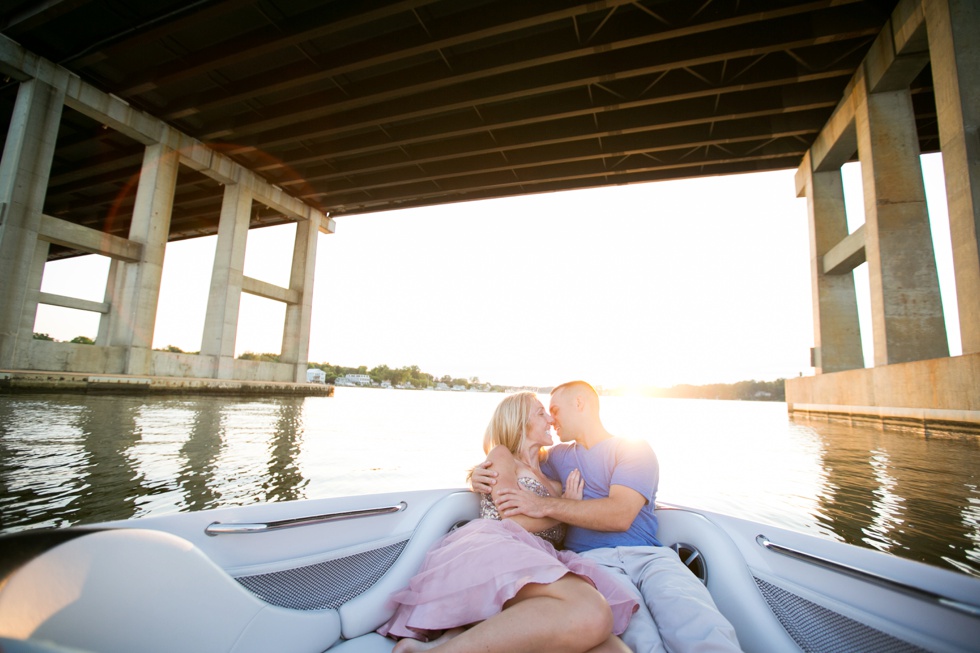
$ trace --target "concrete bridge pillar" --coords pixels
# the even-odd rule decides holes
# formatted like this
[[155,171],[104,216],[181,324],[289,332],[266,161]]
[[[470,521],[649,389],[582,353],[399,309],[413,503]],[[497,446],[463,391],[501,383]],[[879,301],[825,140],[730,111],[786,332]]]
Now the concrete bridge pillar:
[[48,243],[37,239],[64,100],[64,91],[36,79],[20,83],[0,166],[0,368],[12,369],[26,352],[31,343],[42,274],[48,251]]
[[869,271],[875,366],[946,357],[949,353],[919,155],[918,141],[910,92],[906,86],[903,90],[873,93],[863,84],[857,84],[855,112],[858,152],[861,163],[865,202],[865,250]]
[[141,259],[135,263],[122,263],[117,272],[115,295],[110,314],[111,345],[126,347],[127,351],[124,373],[135,375],[152,374],[151,360],[153,336],[166,246],[168,236],[179,162],[176,151],[160,142],[146,147],[135,200],[129,239],[142,245]]
[[[804,158],[796,177],[798,195],[807,194],[810,210],[815,332],[818,355],[815,376],[786,379],[786,400],[792,413],[830,415],[921,428],[926,432],[980,433],[980,260],[980,144],[980,39],[980,5],[974,0],[899,0],[889,21],[876,40],[831,117]],[[927,64],[932,66],[941,147],[944,165],[964,355],[950,357],[920,164],[919,149],[909,86]],[[863,262],[868,263],[875,363],[869,370],[833,367],[855,352],[841,350],[839,326],[843,300],[830,290],[843,282],[828,280],[829,275],[846,275]],[[838,171],[857,151],[861,164],[867,224],[848,235],[841,225]]]
[[980,353],[980,36],[980,4],[973,0],[924,0],[923,5],[926,22],[947,195],[962,346],[963,354]]
[[[71,374],[70,384],[172,388],[173,378],[219,379],[223,382],[203,387],[229,388],[228,380],[240,382],[239,387],[282,388],[306,379],[317,232],[333,233],[335,225],[326,215],[199,141],[123,101],[92,86],[61,67],[32,53],[0,34],[0,69],[20,82],[0,165],[0,371],[0,386],[15,382],[23,387],[51,387],[30,377],[33,372]],[[42,214],[64,105],[145,146],[128,239],[64,219]],[[182,165],[226,186],[201,356],[152,350],[166,246],[169,238],[178,171]],[[290,288],[243,276],[244,254],[252,200],[260,203],[297,222]],[[242,291],[288,304],[281,363],[236,361],[234,353]],[[50,242],[77,252],[109,257],[110,265],[102,302],[39,291],[50,248]],[[35,341],[32,337],[38,303],[97,313],[101,316],[95,344]]]
[[290,278],[290,290],[298,295],[296,301],[287,304],[280,361],[294,365],[294,382],[306,382],[311,323],[313,290],[318,234],[321,227],[320,219],[308,219],[297,222]]
[[808,203],[815,348],[814,365],[818,374],[852,369],[863,368],[864,363],[854,279],[848,268],[843,274],[825,271],[824,259],[848,234],[842,179],[839,168],[825,172],[814,171],[808,154],[800,168]]
[[[118,260],[110,258],[103,301],[106,305],[111,307],[116,286],[116,280],[122,263]],[[101,347],[105,347],[109,345],[111,340],[111,314],[100,314],[99,325],[95,340],[95,344]]]
[[210,291],[201,349],[201,354],[214,356],[216,360],[216,378],[229,379],[234,378],[234,358],[244,273],[244,264],[252,201],[252,192],[242,184],[228,184],[225,188],[218,229],[218,235],[212,274]]

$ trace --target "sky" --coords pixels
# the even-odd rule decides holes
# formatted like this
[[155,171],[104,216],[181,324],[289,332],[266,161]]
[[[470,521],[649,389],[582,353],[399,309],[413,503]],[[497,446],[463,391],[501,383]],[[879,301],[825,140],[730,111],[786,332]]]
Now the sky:
[[[579,377],[606,388],[767,380],[812,374],[809,351],[814,344],[806,199],[795,197],[794,169],[543,194],[336,218],[336,234],[318,236],[309,361],[348,366],[418,366],[425,372],[507,385],[548,386]],[[168,244],[153,347],[199,351],[215,245],[214,236]],[[925,155],[923,168],[952,355],[961,353],[940,155]],[[294,225],[252,229],[248,236],[245,275],[287,286]],[[236,352],[280,352],[285,307],[277,302],[243,294]],[[47,263],[42,284],[43,291],[102,301],[109,260],[99,255]],[[34,330],[64,341],[82,334],[94,338],[99,322],[96,314],[41,305]],[[859,164],[850,163],[843,170],[849,229],[864,223]],[[873,361],[866,264],[854,271],[867,366]]]

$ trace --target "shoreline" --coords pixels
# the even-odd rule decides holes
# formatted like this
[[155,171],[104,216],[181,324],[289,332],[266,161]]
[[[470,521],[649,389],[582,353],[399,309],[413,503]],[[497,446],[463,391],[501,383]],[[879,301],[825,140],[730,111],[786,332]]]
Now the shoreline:
[[0,394],[42,393],[97,394],[196,394],[263,396],[318,396],[333,397],[335,387],[329,384],[194,378],[138,375],[69,373],[69,372],[0,370]]

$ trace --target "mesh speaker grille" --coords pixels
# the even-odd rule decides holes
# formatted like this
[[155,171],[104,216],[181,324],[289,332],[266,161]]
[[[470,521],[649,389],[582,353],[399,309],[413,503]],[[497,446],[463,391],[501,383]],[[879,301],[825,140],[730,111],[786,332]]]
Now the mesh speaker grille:
[[857,651],[864,653],[926,653],[923,649],[811,602],[765,581],[754,578],[769,606],[784,628],[805,653],[851,653]]
[[263,601],[281,607],[299,610],[315,610],[336,608],[364,592],[387,572],[407,544],[406,540],[388,546],[325,562],[271,573],[240,577],[236,580]]

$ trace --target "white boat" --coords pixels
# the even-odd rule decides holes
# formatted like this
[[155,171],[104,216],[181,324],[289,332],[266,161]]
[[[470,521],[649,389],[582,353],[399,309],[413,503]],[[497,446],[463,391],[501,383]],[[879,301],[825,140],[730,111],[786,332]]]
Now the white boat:
[[[90,651],[102,653],[171,651],[314,653],[389,652],[394,642],[373,632],[391,615],[385,604],[389,593],[406,585],[432,543],[455,526],[478,516],[478,496],[463,489],[445,489],[263,504],[152,517],[75,528],[29,531],[0,537],[0,651]],[[689,508],[658,506],[661,540],[675,547],[708,587],[720,609],[734,625],[745,651],[762,653],[796,651],[980,651],[980,579],[831,540]]]

